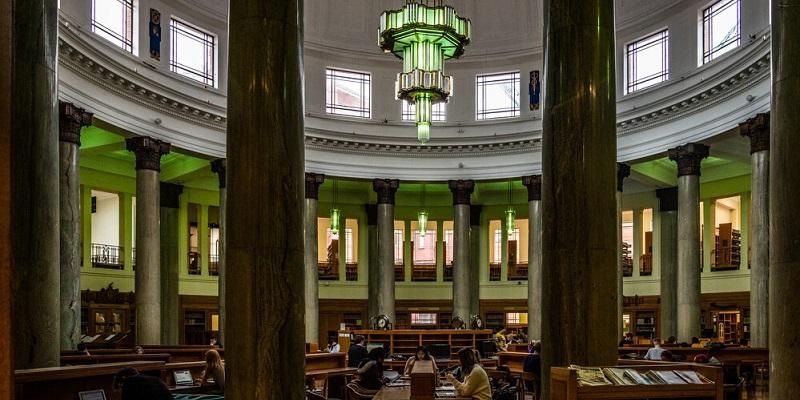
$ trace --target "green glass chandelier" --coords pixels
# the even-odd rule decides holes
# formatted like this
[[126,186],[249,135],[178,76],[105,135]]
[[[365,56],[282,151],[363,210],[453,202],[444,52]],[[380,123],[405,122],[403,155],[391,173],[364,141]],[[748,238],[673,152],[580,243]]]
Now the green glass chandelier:
[[338,187],[336,179],[333,179],[333,195],[332,193],[333,201],[333,206],[330,212],[330,230],[331,234],[337,235],[340,230],[340,219],[341,211],[337,207]]
[[421,199],[422,209],[418,211],[418,232],[419,236],[424,238],[427,231],[427,226],[428,218],[429,214],[425,207],[425,199],[426,191],[425,184],[422,184],[422,190]]
[[510,237],[514,234],[515,230],[515,222],[516,212],[513,206],[513,191],[512,182],[513,181],[509,180],[508,185],[508,202],[509,206],[505,213],[506,232],[508,237]]
[[471,20],[459,16],[453,7],[443,5],[441,0],[405,0],[405,6],[398,10],[386,11],[380,15],[379,46],[384,52],[393,54],[403,61],[403,72],[398,74],[396,84],[396,97],[415,105],[416,121],[419,141],[423,144],[429,142],[433,103],[446,102],[453,89],[453,77],[444,74],[444,60],[452,58],[458,58],[464,53],[464,47],[470,43]]

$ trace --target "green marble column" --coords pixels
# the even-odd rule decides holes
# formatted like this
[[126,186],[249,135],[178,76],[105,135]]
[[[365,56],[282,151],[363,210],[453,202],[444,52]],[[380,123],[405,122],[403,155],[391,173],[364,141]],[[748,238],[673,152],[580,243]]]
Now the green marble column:
[[481,235],[481,216],[482,206],[474,204],[470,206],[470,254],[469,258],[470,266],[470,282],[469,287],[472,294],[469,311],[469,319],[464,320],[470,327],[471,317],[480,314],[480,266],[481,262],[480,251],[481,245],[485,237]]
[[161,280],[160,284],[161,292],[161,345],[178,345],[180,341],[179,332],[179,324],[181,323],[179,293],[179,259],[181,255],[179,250],[180,202],[183,186],[162,182],[160,182],[160,270]]
[[365,207],[367,215],[368,243],[368,297],[367,301],[368,311],[368,321],[379,315],[377,301],[379,289],[378,286],[378,277],[380,273],[378,262],[377,220],[377,205],[371,204],[366,204]]
[[[11,250],[13,246],[12,237],[11,202],[12,182],[11,159],[12,145],[11,118],[0,118],[0,399],[14,399],[14,340],[12,334],[13,277],[13,267]],[[13,95],[12,90],[12,73],[14,59],[12,49],[12,15],[11,10],[12,2],[6,1],[0,1],[0,115],[11,115]]]
[[551,0],[545,3],[545,100],[543,118],[543,174],[542,189],[543,231],[542,280],[543,399],[549,399],[549,372],[551,367],[573,364],[588,365],[614,365],[617,359],[617,278],[616,201],[615,197],[616,165],[616,115],[614,2],[605,0]]
[[666,338],[677,335],[677,317],[678,253],[678,187],[657,189],[656,194],[659,200],[660,232],[659,246],[660,250],[660,336]]
[[527,187],[529,211],[528,224],[529,233],[528,248],[528,299],[527,303],[528,309],[528,337],[532,340],[541,340],[541,328],[543,311],[542,306],[542,234],[543,230],[542,223],[541,190],[542,175],[532,175],[522,177],[523,184]]
[[57,3],[51,0],[12,0],[13,69],[11,118],[11,169],[12,191],[11,195],[12,245],[15,287],[13,336],[15,343],[15,368],[20,369],[59,366],[60,346],[59,218],[59,150],[57,84]]
[[319,326],[319,285],[318,262],[318,210],[319,188],[326,178],[323,174],[305,173],[305,198],[304,221],[304,242],[305,288],[305,341],[323,347],[328,343],[320,343]]
[[797,96],[800,91],[800,0],[772,0],[771,38],[772,42],[772,79],[771,126],[769,166],[769,326],[770,368],[769,397],[773,399],[795,399],[800,391],[800,369],[796,367],[800,356],[800,298],[797,287],[800,277],[800,234],[795,221],[800,221],[800,208],[797,203],[800,196],[800,175],[797,170],[797,152],[800,147],[800,113],[797,108]]
[[616,208],[617,222],[616,226],[617,232],[617,318],[617,324],[618,328],[617,337],[621,339],[623,330],[623,322],[622,317],[624,306],[623,280],[622,261],[623,256],[622,251],[622,201],[625,178],[629,177],[630,173],[630,166],[623,163],[617,163],[617,177]]
[[303,193],[304,187],[303,63],[303,2],[296,0],[232,0],[229,5],[229,40],[227,162],[226,309],[226,400],[276,400],[304,398],[304,292]]
[[472,303],[472,296],[478,295],[472,291],[471,280],[473,276],[470,266],[469,242],[471,193],[472,195],[475,185],[473,180],[451,180],[448,184],[452,193],[454,213],[453,252],[453,281],[452,285],[453,307],[452,318],[460,317],[468,326],[470,322]]
[[394,254],[394,213],[395,195],[399,185],[399,181],[390,179],[374,179],[373,188],[377,195],[377,245],[378,249],[377,308],[378,315],[386,315],[393,324],[396,316],[395,311]]
[[226,288],[225,284],[226,268],[226,242],[227,198],[226,177],[227,161],[224,159],[218,159],[211,162],[212,171],[218,175],[219,186],[219,234],[218,239],[219,243],[218,252],[218,289],[219,319],[219,328],[217,336],[217,342],[224,348],[225,340],[226,306],[225,299]]

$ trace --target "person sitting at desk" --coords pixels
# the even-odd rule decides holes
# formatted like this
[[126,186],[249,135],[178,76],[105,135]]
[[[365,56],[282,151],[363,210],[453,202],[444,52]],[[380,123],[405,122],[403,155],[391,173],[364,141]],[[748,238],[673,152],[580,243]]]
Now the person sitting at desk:
[[415,355],[409,358],[406,363],[404,369],[403,375],[410,375],[411,371],[412,371],[416,361],[421,360],[426,360],[431,361],[434,371],[438,370],[434,359],[430,355],[427,349],[423,346],[418,346]]
[[340,346],[337,342],[337,340],[335,336],[330,336],[332,337],[329,337],[328,345],[325,351],[329,353],[336,353],[340,352]]
[[505,329],[502,329],[495,333],[494,338],[495,341],[497,346],[498,351],[507,351],[507,342],[505,334]]
[[349,348],[348,353],[348,362],[347,366],[353,368],[357,368],[360,364],[363,359],[367,358],[368,354],[368,351],[364,345],[365,338],[361,335],[356,335],[354,339],[354,344]]
[[356,372],[357,377],[354,381],[362,388],[373,391],[379,391],[385,382],[383,374],[383,363],[385,356],[385,351],[383,347],[377,347],[368,352],[368,357],[363,359]]
[[470,348],[463,348],[458,353],[460,368],[463,371],[465,378],[463,383],[459,382],[452,374],[448,374],[446,378],[448,382],[452,383],[455,388],[457,395],[461,397],[470,397],[476,400],[492,400],[492,395],[488,376],[481,366],[477,364],[473,350]]
[[654,338],[653,343],[654,347],[648,350],[644,358],[645,360],[649,360],[660,361],[661,359],[661,354],[666,350],[661,347],[661,338]]
[[121,400],[140,400],[144,399],[153,400],[172,400],[173,398],[168,388],[158,377],[146,375],[142,375],[134,368],[129,367],[121,370],[117,373],[114,379],[114,388],[121,388]]
[[218,388],[219,392],[224,392],[225,386],[225,373],[224,364],[219,354],[216,350],[209,350],[205,352],[206,366],[197,382],[202,386],[208,383],[209,378],[213,379],[215,386]]

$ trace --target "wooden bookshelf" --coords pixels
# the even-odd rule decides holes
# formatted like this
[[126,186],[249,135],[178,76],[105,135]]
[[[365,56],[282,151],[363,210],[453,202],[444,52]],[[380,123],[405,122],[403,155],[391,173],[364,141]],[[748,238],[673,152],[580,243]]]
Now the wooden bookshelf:
[[446,344],[450,345],[451,356],[455,357],[457,352],[464,347],[478,347],[481,341],[490,340],[493,333],[489,330],[412,330],[356,330],[351,333],[358,335],[362,335],[366,338],[367,344],[383,344],[391,354],[413,355],[419,345]]

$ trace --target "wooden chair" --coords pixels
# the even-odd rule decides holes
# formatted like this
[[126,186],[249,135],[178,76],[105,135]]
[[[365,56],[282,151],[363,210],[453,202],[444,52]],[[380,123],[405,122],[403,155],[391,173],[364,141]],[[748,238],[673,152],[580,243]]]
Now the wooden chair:
[[738,383],[733,384],[724,384],[724,394],[723,398],[726,400],[742,400],[743,389],[745,382],[745,378],[740,377]]
[[326,400],[326,398],[321,394],[315,391],[310,390],[306,390],[306,400]]
[[521,391],[524,399],[524,392],[527,388],[529,382],[532,389],[530,392],[533,396],[533,400],[538,400],[539,396],[540,386],[540,377],[536,374],[532,372],[523,372],[521,380],[522,380],[522,384],[520,386],[522,387]]
[[375,394],[361,387],[355,382],[352,382],[348,384],[347,383],[345,392],[346,392],[345,400],[372,400]]

